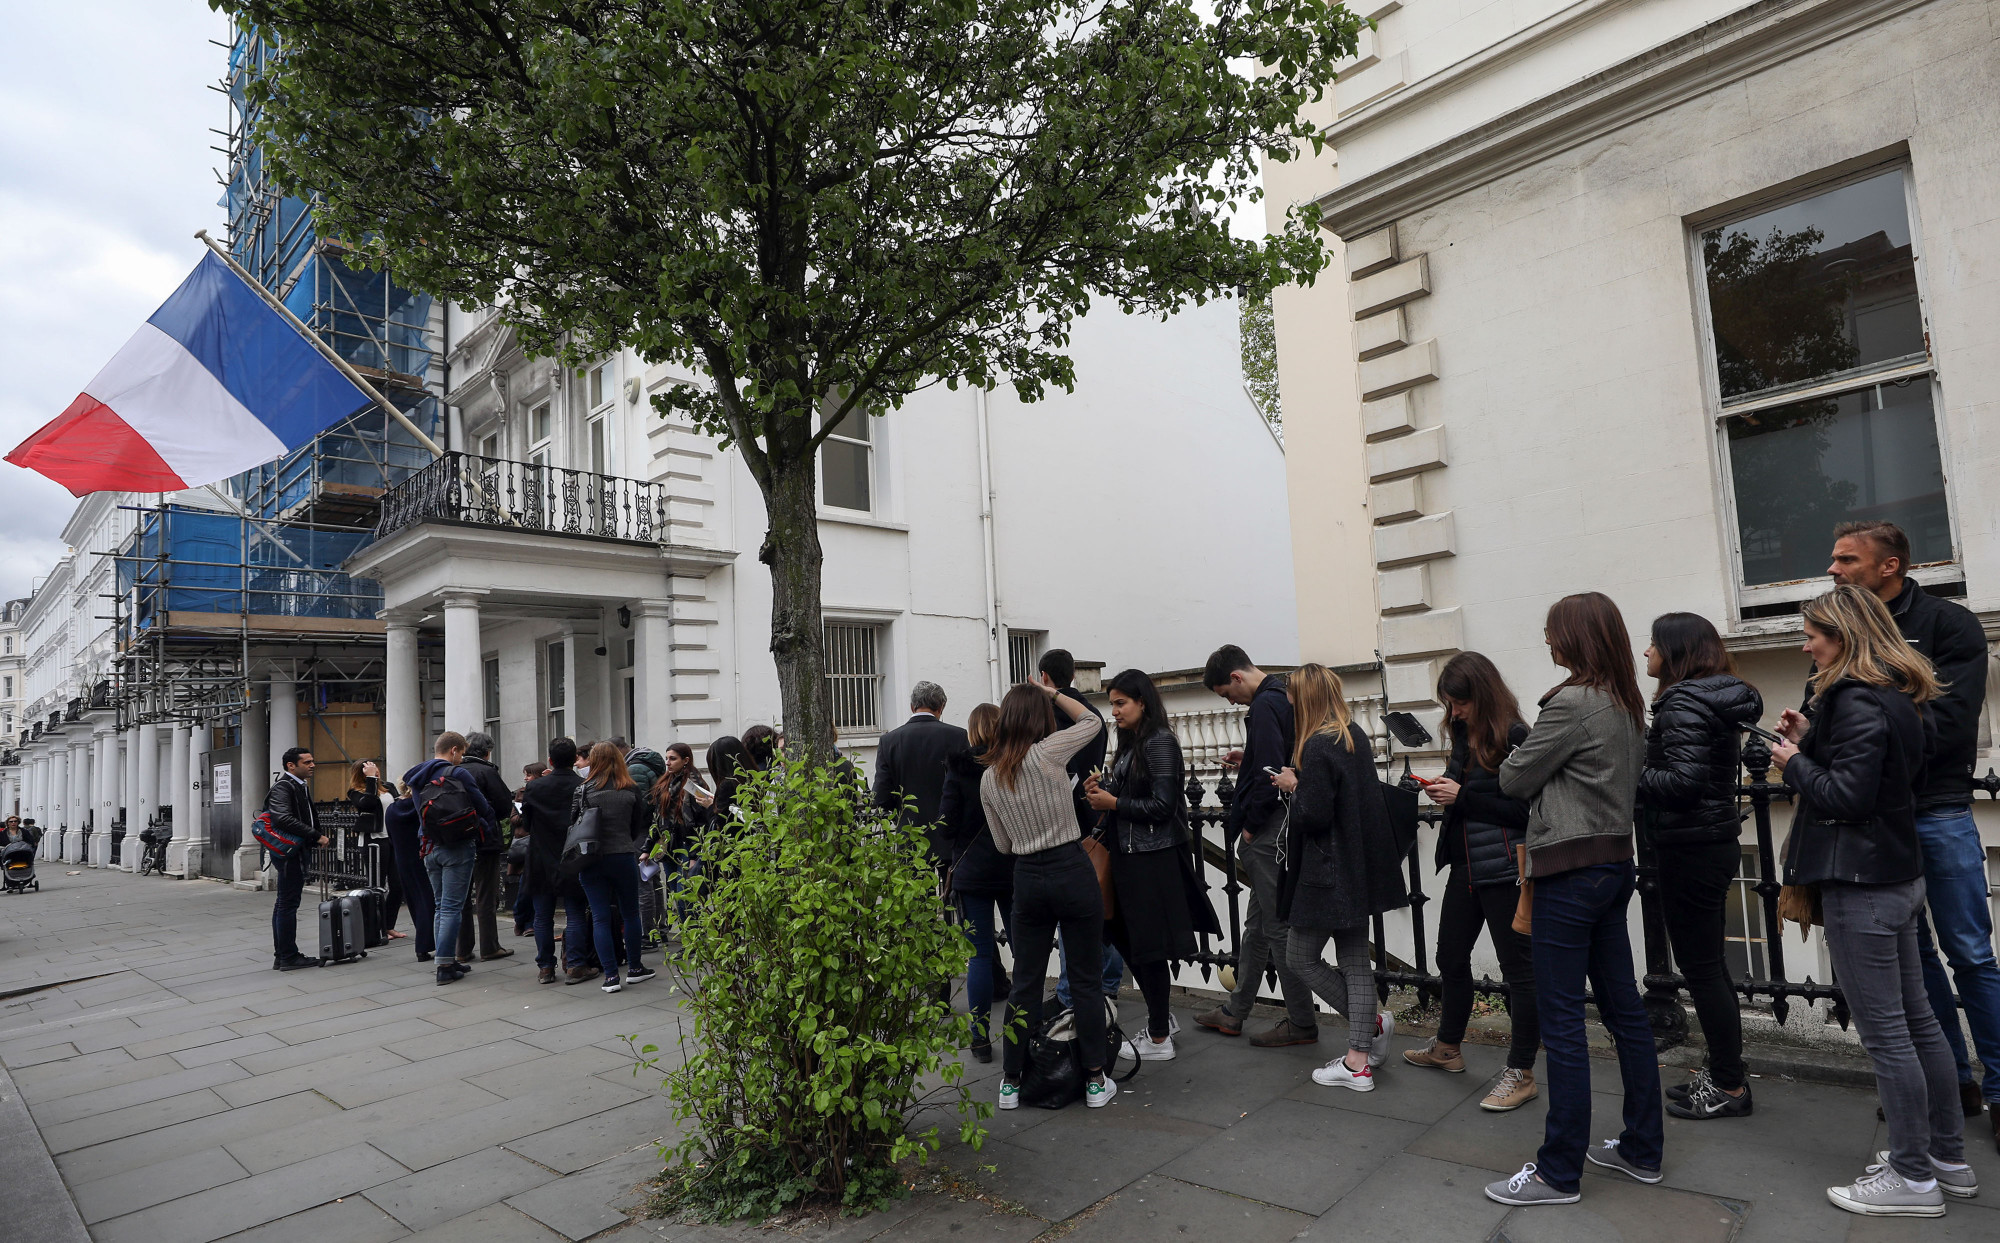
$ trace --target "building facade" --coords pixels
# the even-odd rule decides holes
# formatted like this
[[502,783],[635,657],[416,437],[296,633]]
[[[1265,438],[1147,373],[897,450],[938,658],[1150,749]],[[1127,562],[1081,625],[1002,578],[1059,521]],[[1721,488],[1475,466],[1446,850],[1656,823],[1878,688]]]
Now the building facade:
[[[2000,635],[2000,307],[2000,169],[1990,157],[2000,118],[2000,11],[1985,0],[1539,0],[1533,3],[1408,0],[1369,6],[1379,23],[1321,111],[1327,155],[1269,169],[1273,204],[1314,201],[1340,254],[1339,278],[1280,294],[1276,310],[1305,656],[1339,662],[1382,651],[1387,699],[1438,726],[1435,675],[1451,653],[1474,648],[1493,657],[1527,705],[1560,678],[1541,640],[1546,607],[1569,592],[1601,589],[1619,603],[1640,649],[1652,617],[1681,609],[1713,619],[1774,717],[1802,695],[1799,602],[1823,591],[1834,524],[1883,517],[1911,532],[1919,582],[1964,604]],[[1749,968],[1765,935],[1748,893],[1731,914]],[[2000,878],[2000,808],[1982,796],[1976,812]],[[1991,677],[1981,741],[1988,745],[1999,677]],[[1793,973],[1827,975],[1809,956]]]

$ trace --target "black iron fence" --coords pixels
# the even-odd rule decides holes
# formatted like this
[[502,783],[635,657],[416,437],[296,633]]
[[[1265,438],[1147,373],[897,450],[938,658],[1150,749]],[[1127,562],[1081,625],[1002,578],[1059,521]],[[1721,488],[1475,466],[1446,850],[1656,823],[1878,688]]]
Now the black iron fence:
[[386,492],[375,533],[380,538],[422,522],[440,522],[532,532],[651,543],[666,531],[665,489],[649,482],[534,462],[517,462],[451,450]]
[[[1762,910],[1768,979],[1747,975],[1732,982],[1734,990],[1748,1001],[1767,998],[1777,1022],[1785,1023],[1792,1000],[1831,1002],[1831,1016],[1845,1028],[1851,1015],[1837,982],[1793,981],[1786,978],[1782,929],[1777,910],[1781,883],[1771,819],[1772,803],[1792,801],[1791,790],[1770,780],[1771,752],[1766,744],[1752,735],[1742,749],[1745,778],[1738,788],[1755,828],[1758,877],[1753,887]],[[1235,968],[1240,944],[1245,883],[1238,874],[1236,835],[1222,831],[1236,785],[1225,771],[1213,784],[1214,803],[1205,801],[1211,791],[1192,770],[1186,788],[1190,814],[1193,860],[1197,876],[1224,895],[1224,937],[1201,936],[1196,959],[1205,980],[1222,967]],[[1644,949],[1643,994],[1659,1047],[1672,1049],[1689,1036],[1683,977],[1674,970],[1659,890],[1657,852],[1644,817],[1636,825],[1636,864]],[[1373,936],[1378,990],[1385,1001],[1391,987],[1414,988],[1422,1005],[1441,993],[1441,980],[1428,966],[1431,940],[1423,911],[1431,898],[1424,891],[1421,839],[1406,856],[1414,962],[1404,962],[1389,955],[1385,917],[1374,917]],[[1482,976],[1473,982],[1476,994],[1504,998],[1509,991],[1506,982]],[[2000,773],[1990,771],[1974,783],[1992,798],[2000,798]],[[1419,822],[1435,827],[1443,820],[1443,809],[1426,805],[1418,811]],[[1276,987],[1275,965],[1266,969],[1266,984]],[[1219,843],[1201,830],[1216,827]],[[1417,789],[1415,781],[1404,777],[1405,788]]]

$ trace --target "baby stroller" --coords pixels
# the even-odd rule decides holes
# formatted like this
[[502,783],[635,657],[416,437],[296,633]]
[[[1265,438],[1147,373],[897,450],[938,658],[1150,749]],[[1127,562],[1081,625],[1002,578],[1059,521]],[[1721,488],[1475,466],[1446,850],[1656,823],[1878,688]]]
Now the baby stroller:
[[30,890],[39,891],[39,882],[35,875],[36,845],[23,835],[8,833],[4,845],[0,845],[0,891],[7,893],[24,892]]

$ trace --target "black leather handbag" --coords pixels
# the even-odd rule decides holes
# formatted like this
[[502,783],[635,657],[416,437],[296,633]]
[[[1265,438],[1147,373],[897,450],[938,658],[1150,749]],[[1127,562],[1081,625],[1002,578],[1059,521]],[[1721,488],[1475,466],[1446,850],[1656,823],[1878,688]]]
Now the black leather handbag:
[[590,863],[601,856],[600,815],[598,807],[586,806],[568,829],[559,865],[564,875],[573,877],[578,874]]

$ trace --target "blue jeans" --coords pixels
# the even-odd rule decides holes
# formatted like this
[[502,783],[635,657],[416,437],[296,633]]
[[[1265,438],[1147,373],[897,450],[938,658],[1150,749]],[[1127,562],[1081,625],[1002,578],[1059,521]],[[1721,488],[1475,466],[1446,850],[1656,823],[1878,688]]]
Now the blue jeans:
[[1630,861],[1582,868],[1535,880],[1532,941],[1539,1024],[1547,1058],[1548,1106],[1544,1142],[1535,1161],[1543,1182],[1566,1193],[1578,1191],[1586,1147],[1591,1143],[1591,1087],[1585,1019],[1585,982],[1589,981],[1601,1020],[1616,1043],[1625,1098],[1619,1152],[1635,1165],[1650,1170],[1660,1168],[1663,1149],[1663,1107],[1655,1041],[1636,982],[1626,912],[1636,885],[1635,867]]
[[625,951],[624,961],[627,970],[642,970],[643,930],[639,901],[639,874],[637,854],[613,854],[602,856],[584,867],[578,878],[589,901],[593,918],[597,956],[608,978],[618,975],[619,928],[622,923]]
[[991,1008],[998,999],[993,991],[997,975],[997,944],[995,938],[996,916],[1000,908],[999,901],[989,895],[962,895],[957,897],[966,923],[966,930],[973,944],[973,956],[968,960],[966,989],[968,1009],[973,1021],[973,1044],[984,1044],[990,1040],[988,1022]]
[[558,903],[562,904],[566,917],[566,925],[562,965],[569,970],[592,964],[593,955],[589,943],[594,934],[588,908],[581,898],[538,893],[529,897],[532,924],[536,941],[537,967],[553,969],[557,964],[554,946],[554,919]]
[[[1118,995],[1126,965],[1115,945],[1107,939],[1103,943],[1103,956],[1102,996],[1115,1001]],[[1069,971],[1066,950],[1061,956],[1061,966],[1057,989],[1058,1000],[1065,1007],[1070,1007]],[[1061,948],[1063,940],[1058,932],[1057,944]]]
[[289,855],[274,858],[278,884],[272,920],[275,960],[282,961],[301,956],[296,941],[296,922],[305,883],[305,846]]
[[[1989,1103],[2000,1103],[2000,965],[1996,965],[1984,851],[1970,807],[1935,810],[1917,815],[1916,825],[1923,857],[1930,918],[1919,922],[1919,946],[1926,992],[1953,1054],[1960,1084],[1974,1081],[1957,1009],[1961,1004],[1984,1070],[1982,1094]],[[1959,1002],[1952,999],[1955,978]]]
[[469,893],[476,856],[476,842],[469,841],[455,846],[433,845],[423,860],[436,904],[434,941],[438,964],[450,963],[458,947],[463,910]]

